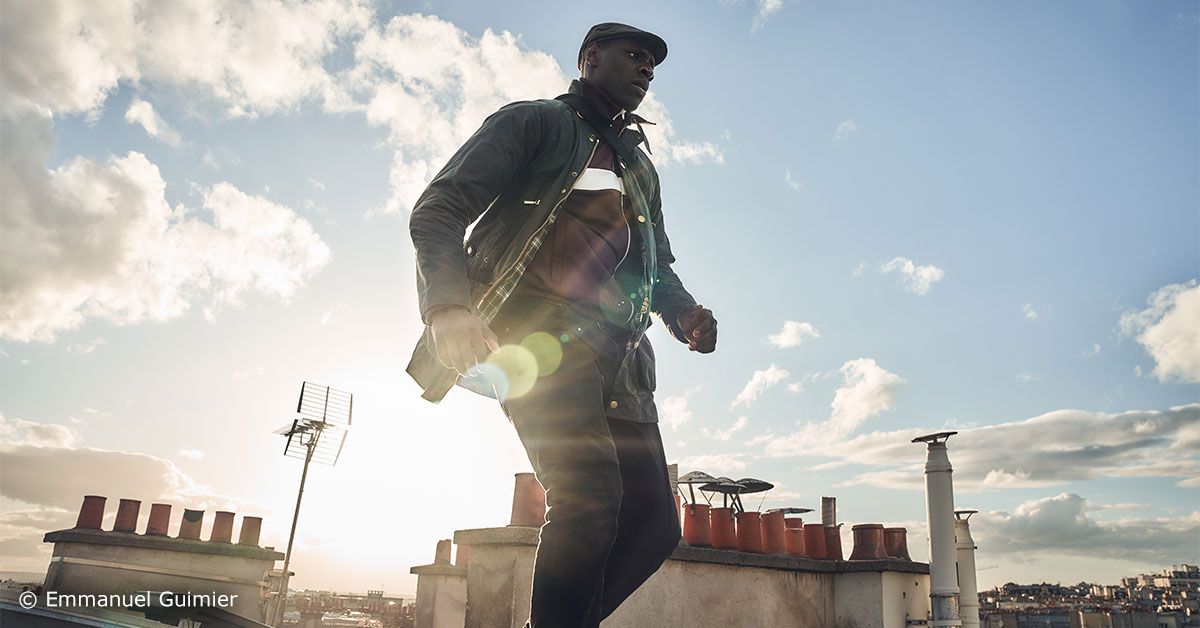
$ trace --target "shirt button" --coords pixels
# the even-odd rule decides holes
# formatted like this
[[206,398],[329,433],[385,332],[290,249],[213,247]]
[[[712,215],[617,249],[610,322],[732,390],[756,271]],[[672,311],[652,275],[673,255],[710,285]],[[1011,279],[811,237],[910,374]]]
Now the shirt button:
[[572,171],[571,174],[571,176],[577,176],[577,171]]
[[611,407],[609,408],[615,409],[619,406],[618,402],[614,400],[610,402],[609,406]]
[[567,190],[565,188],[561,190],[560,193],[566,193]]
[[645,223],[646,220],[644,216],[640,215],[637,216],[637,221],[640,223]]
[[472,247],[468,246],[466,250],[467,255],[471,255],[473,252],[473,251]]

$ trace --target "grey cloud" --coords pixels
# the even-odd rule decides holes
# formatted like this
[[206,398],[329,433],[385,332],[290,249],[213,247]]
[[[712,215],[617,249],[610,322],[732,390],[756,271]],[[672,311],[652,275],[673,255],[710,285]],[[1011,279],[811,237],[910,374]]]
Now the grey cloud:
[[980,547],[989,552],[1010,554],[1030,552],[1087,556],[1103,555],[1115,559],[1141,560],[1161,564],[1168,564],[1182,556],[1194,555],[1197,549],[1196,539],[1200,533],[1200,511],[1183,517],[1158,519],[1134,518],[1110,522],[1092,520],[1086,513],[1095,509],[1087,499],[1071,492],[1058,495],[1025,502],[1012,513],[997,511],[978,514],[971,519],[972,536]]
[[[955,470],[955,489],[964,491],[1017,486],[1048,486],[1101,477],[1173,477],[1185,482],[1200,475],[1200,403],[1160,411],[1142,410],[1114,414],[1073,410],[1059,410],[1021,421],[960,430],[949,442],[950,457]],[[862,484],[919,490],[922,485],[923,446],[911,443],[912,438],[937,429],[909,429],[860,435],[811,453],[831,458],[822,468],[851,464],[865,465],[879,469],[856,474],[843,484]]]

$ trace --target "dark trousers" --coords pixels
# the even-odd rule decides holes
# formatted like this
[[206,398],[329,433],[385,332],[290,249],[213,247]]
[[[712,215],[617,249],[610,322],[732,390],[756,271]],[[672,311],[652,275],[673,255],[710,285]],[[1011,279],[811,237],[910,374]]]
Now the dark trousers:
[[538,379],[529,393],[505,400],[504,407],[518,433],[537,476],[546,491],[548,510],[536,555],[531,606],[532,628],[595,628],[660,567],[679,542],[680,528],[658,426],[605,417],[614,377],[626,350],[628,335],[598,326],[579,332],[586,323],[558,308],[512,311],[492,325],[503,343],[518,343],[529,333],[542,330],[562,339],[562,361],[553,372]]

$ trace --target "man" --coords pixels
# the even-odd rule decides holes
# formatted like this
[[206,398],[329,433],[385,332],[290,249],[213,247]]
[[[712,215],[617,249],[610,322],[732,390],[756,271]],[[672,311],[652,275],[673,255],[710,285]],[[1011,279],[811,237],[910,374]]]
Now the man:
[[[408,369],[431,400],[438,401],[454,383],[500,399],[546,492],[548,510],[535,561],[530,622],[533,628],[594,627],[655,572],[679,541],[679,526],[653,400],[655,382],[653,352],[645,336],[652,312],[659,315],[675,338],[702,354],[715,350],[717,324],[710,311],[695,303],[670,266],[674,261],[664,229],[657,173],[641,147],[643,118],[634,115],[668,49],[660,37],[627,25],[606,22],[589,29],[577,57],[582,76],[559,99],[512,103],[489,117],[429,185],[414,207],[409,225],[416,252],[420,309],[426,328]],[[479,219],[465,243],[466,228]]]

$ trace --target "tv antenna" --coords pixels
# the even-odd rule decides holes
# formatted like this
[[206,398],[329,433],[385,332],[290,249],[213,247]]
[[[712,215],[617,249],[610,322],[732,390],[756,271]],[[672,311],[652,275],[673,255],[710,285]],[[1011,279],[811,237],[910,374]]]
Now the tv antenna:
[[289,566],[305,483],[310,463],[314,461],[331,466],[335,465],[341,454],[352,420],[353,394],[305,381],[302,386],[297,408],[298,417],[274,432],[287,437],[284,456],[305,459],[284,562],[279,595],[271,623],[276,626],[280,624],[288,590]]

